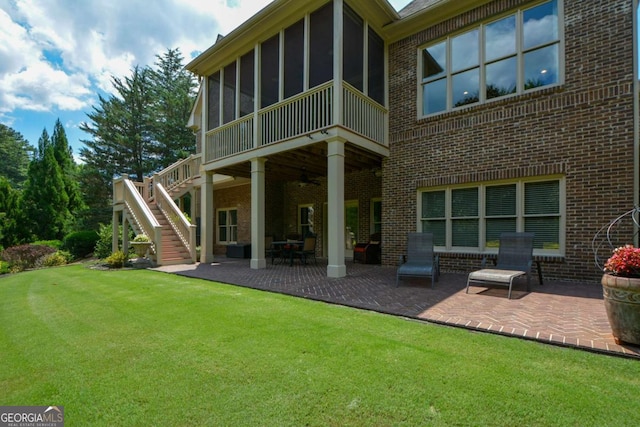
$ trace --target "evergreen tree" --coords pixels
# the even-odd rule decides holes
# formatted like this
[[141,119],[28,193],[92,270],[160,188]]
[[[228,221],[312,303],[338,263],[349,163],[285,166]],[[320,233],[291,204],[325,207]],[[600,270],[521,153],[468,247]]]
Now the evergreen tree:
[[28,179],[23,193],[22,202],[23,222],[31,238],[35,238],[47,240],[62,239],[67,231],[67,227],[71,219],[71,215],[68,209],[69,198],[65,189],[64,179],[62,171],[56,160],[54,148],[45,129],[44,129],[38,143],[34,159],[30,162],[28,170]]
[[24,138],[21,134],[4,125],[0,124],[0,176],[5,176],[13,188],[21,188],[24,184],[27,178],[27,171],[29,163],[29,154],[33,149]]
[[93,136],[93,140],[82,140],[86,147],[81,149],[80,153],[85,162],[110,179],[117,175],[128,173],[141,182],[145,176],[159,168],[158,144],[153,138],[152,106],[153,102],[148,69],[136,67],[133,71],[133,75],[123,80],[113,77],[112,81],[118,95],[107,99],[99,97],[100,107],[93,107],[94,112],[87,114],[92,124],[82,123],[80,129]]
[[15,245],[19,242],[19,237],[18,224],[20,211],[18,203],[19,197],[19,192],[11,187],[9,180],[6,177],[0,176],[0,248],[6,248]]
[[184,69],[183,58],[179,49],[169,49],[163,56],[156,55],[155,69],[151,70],[151,79],[154,102],[153,109],[154,117],[153,136],[158,142],[159,152],[161,159],[161,166],[167,166],[195,152],[195,136],[191,130],[186,127],[193,105],[196,94],[197,83],[192,75]]
[[71,147],[69,146],[65,130],[58,118],[55,124],[51,141],[53,146],[54,156],[62,172],[65,190],[69,199],[67,207],[73,219],[78,216],[84,207],[82,196],[79,186],[77,166],[74,161]]
[[108,180],[125,173],[140,181],[147,176],[187,156],[195,151],[195,135],[186,127],[195,98],[196,83],[193,77],[183,69],[183,59],[178,49],[173,50],[169,49],[163,56],[157,56],[156,69],[135,67],[132,75],[123,79],[112,77],[112,81],[117,94],[107,99],[99,95],[99,106],[94,106],[92,112],[88,114],[89,122],[81,124],[81,129],[92,136],[92,140],[82,140],[86,147],[79,152],[86,163],[99,172]]
[[77,224],[80,229],[89,230],[99,230],[100,224],[107,224],[111,222],[112,218],[112,179],[105,179],[104,175],[90,165],[84,164],[79,166],[79,172],[78,176],[81,193],[86,209],[79,215]]

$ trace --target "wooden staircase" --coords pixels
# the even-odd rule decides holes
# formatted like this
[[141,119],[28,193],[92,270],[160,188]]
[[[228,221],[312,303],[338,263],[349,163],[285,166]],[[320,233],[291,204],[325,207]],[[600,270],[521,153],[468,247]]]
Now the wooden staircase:
[[199,178],[200,156],[193,155],[188,158],[178,162],[151,177],[144,178],[144,182],[134,182],[129,180],[127,175],[114,179],[114,212],[122,212],[123,220],[132,227],[136,234],[146,234],[153,243],[150,253],[150,258],[158,265],[172,265],[196,262],[196,226],[191,224],[176,205],[174,200],[180,197],[193,188],[195,181]]
[[156,260],[156,263],[160,265],[170,265],[192,263],[192,260],[189,251],[185,246],[175,231],[171,226],[168,220],[157,206],[152,202],[149,207],[162,228],[161,236],[161,243],[162,249],[161,260]]

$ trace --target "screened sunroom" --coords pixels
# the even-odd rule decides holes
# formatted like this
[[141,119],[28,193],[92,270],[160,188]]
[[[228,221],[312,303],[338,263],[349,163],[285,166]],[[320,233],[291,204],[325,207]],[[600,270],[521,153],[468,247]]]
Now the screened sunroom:
[[[387,2],[325,1],[276,0],[191,62],[187,68],[202,78],[200,123],[202,164],[205,172],[252,179],[252,268],[262,268],[265,264],[263,253],[264,205],[264,180],[298,180],[304,172],[305,178],[327,177],[328,207],[331,234],[328,240],[328,275],[339,277],[345,275],[344,254],[344,176],[351,172],[379,168],[383,157],[388,156],[387,67],[385,42],[380,34],[384,25],[399,17]],[[211,206],[207,206],[207,183],[202,188],[203,233]]]

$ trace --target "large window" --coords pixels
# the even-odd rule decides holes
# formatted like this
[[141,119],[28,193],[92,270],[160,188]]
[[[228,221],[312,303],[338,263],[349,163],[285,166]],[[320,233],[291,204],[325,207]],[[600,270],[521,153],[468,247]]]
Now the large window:
[[238,224],[237,219],[237,209],[233,208],[226,209],[218,209],[217,213],[218,241],[219,244],[232,244],[237,243],[237,235],[238,231],[237,228]]
[[504,183],[486,183],[463,187],[450,187],[420,190],[419,195],[418,211],[422,232],[433,232],[435,245],[447,250],[460,251],[482,251],[498,247],[500,234],[504,232],[524,231],[535,233],[534,247],[538,253],[554,255],[562,253],[562,244],[563,180],[555,179],[527,180]]
[[422,116],[434,114],[464,106],[559,83],[561,79],[560,72],[560,29],[558,9],[558,0],[551,0],[484,24],[420,49],[421,87]]

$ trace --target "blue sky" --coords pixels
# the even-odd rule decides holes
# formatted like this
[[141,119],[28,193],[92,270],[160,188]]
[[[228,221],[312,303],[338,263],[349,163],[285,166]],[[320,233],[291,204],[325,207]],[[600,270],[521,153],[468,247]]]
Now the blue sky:
[[[61,120],[73,151],[76,156],[88,135],[79,130],[79,124],[88,120],[86,115],[97,103],[98,93],[108,97],[111,92],[111,76],[121,77],[129,76],[133,67],[150,65],[169,48],[179,48],[186,62],[212,45],[218,34],[226,34],[268,4],[269,0],[0,0],[0,122],[22,134],[29,143],[35,146],[44,128],[51,136],[56,119]],[[398,11],[411,0],[390,0]]]

